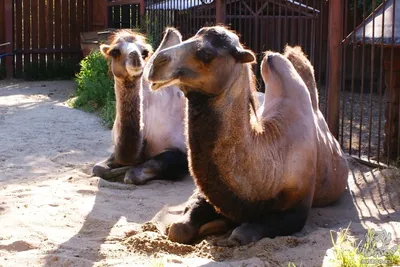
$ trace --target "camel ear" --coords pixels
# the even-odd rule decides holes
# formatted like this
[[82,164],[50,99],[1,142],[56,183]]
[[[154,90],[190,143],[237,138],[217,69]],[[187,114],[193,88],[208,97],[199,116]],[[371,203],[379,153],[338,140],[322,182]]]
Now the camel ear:
[[157,50],[159,51],[160,50],[165,49],[172,46],[179,44],[182,42],[182,36],[180,32],[177,29],[173,28],[167,28],[165,31],[165,33],[162,41],[160,45]]
[[107,58],[109,58],[109,52],[111,48],[111,46],[105,44],[101,44],[103,45],[100,45],[100,51],[103,56]]
[[111,57],[116,58],[114,57],[119,57],[121,54],[121,52],[119,48],[103,44],[100,46],[100,50],[104,57],[108,59]]
[[245,63],[254,63],[256,60],[256,58],[253,52],[250,50],[239,48],[236,51],[234,56],[238,62]]

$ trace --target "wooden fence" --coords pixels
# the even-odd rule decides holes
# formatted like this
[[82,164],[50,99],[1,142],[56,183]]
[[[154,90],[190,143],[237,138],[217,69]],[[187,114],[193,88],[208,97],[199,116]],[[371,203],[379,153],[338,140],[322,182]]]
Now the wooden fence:
[[12,45],[6,46],[0,51],[0,55],[6,53],[13,53],[14,57],[4,57],[2,61],[3,68],[6,69],[7,77],[20,77],[22,72],[27,68],[32,67],[46,68],[54,62],[79,61],[82,55],[80,47],[80,32],[103,29],[107,27],[107,21],[103,21],[107,16],[107,1],[81,0],[0,0],[0,43],[11,42]]

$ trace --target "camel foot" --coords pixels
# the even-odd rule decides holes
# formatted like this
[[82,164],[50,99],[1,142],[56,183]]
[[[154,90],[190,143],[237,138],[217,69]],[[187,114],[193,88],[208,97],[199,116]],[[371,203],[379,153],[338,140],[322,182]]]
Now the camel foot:
[[242,223],[241,225],[234,229],[228,239],[217,243],[220,246],[229,246],[246,245],[253,242],[256,242],[266,237],[270,238],[274,238],[277,236],[285,236],[292,235],[302,230],[306,222],[310,208],[310,204],[305,205],[302,203],[297,207],[284,211],[271,213],[263,222],[247,223]]
[[263,225],[255,223],[244,223],[242,224],[236,228],[234,230],[231,234],[227,240],[222,240],[217,243],[217,245],[230,247],[249,244],[250,243],[255,242],[263,238],[265,230]]
[[180,179],[188,173],[188,165],[187,158],[186,154],[176,149],[169,149],[157,155],[149,160],[138,166],[130,169],[125,175],[124,182],[128,184],[142,185],[152,180],[156,179],[169,180],[173,180]]
[[96,163],[92,170],[92,174],[93,176],[97,176],[109,181],[114,181],[119,177],[120,177],[126,173],[131,167],[127,166],[123,166],[116,163],[114,154],[111,154],[111,156],[103,161]]
[[213,206],[205,200],[201,193],[196,190],[192,196],[188,199],[184,213],[179,221],[171,225],[168,231],[168,239],[172,241],[187,244],[194,242],[198,238],[203,236],[222,232],[228,228],[228,222],[224,220],[224,218],[216,212]]

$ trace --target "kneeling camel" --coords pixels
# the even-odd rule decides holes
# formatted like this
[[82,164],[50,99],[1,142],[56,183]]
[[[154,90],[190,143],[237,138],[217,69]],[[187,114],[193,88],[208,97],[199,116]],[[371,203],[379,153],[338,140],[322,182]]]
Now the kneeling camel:
[[[107,159],[95,165],[93,169],[94,175],[110,180],[125,174],[124,183],[143,184],[153,179],[177,179],[188,173],[187,153],[186,143],[184,135],[184,114],[186,103],[184,96],[176,86],[170,86],[157,92],[152,92],[147,81],[143,79],[144,66],[152,54],[152,48],[145,40],[144,36],[130,30],[116,30],[109,38],[109,44],[103,44],[100,48],[102,54],[111,61],[111,68],[114,78],[114,86],[116,98],[116,116],[112,131],[112,138],[115,146],[113,154]],[[172,46],[181,42],[181,37],[178,32],[167,29],[170,37],[167,41],[162,42],[158,50]]]
[[171,225],[168,235],[171,240],[184,243],[193,242],[199,235],[200,228],[213,221],[227,220],[237,226],[228,238],[228,244],[246,244],[263,238],[294,234],[304,227],[311,205],[327,205],[340,197],[346,187],[347,167],[345,158],[341,154],[336,156],[340,164],[333,165],[320,157],[333,158],[332,153],[326,146],[331,141],[319,139],[330,135],[317,133],[328,129],[318,126],[318,121],[307,86],[291,62],[283,55],[271,52],[266,53],[261,65],[261,71],[266,87],[263,104],[257,108],[253,96],[255,85],[251,64],[256,60],[252,51],[243,48],[237,35],[221,26],[201,28],[196,35],[178,45],[159,51],[152,62],[148,65],[147,78],[152,84],[152,89],[157,90],[165,86],[178,85],[188,100],[187,127],[189,166],[197,187],[186,208],[181,220]]

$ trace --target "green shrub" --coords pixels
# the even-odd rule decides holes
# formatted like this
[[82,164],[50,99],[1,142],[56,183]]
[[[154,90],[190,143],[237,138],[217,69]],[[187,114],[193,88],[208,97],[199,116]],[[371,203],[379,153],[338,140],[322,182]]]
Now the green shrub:
[[115,95],[113,85],[113,80],[108,75],[108,70],[109,70],[107,61],[98,50],[97,52],[92,52],[85,58],[81,61],[80,65],[81,67],[79,72],[76,76],[77,89],[75,97],[71,103],[72,106],[90,112],[98,112],[103,119],[106,126],[111,128],[115,117]]

